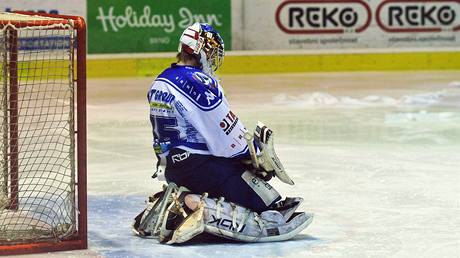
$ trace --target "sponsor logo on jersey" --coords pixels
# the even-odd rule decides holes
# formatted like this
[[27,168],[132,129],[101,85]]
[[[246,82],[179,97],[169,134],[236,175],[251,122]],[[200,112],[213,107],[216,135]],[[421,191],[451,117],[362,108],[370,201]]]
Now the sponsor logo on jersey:
[[160,109],[172,110],[173,108],[172,106],[164,103],[158,102],[151,102],[149,103],[151,108]]
[[229,111],[225,117],[221,120],[220,125],[220,126],[227,136],[228,135],[229,135],[239,121],[238,117],[231,111]]
[[376,11],[376,20],[379,27],[383,30],[389,32],[431,32],[452,31],[456,31],[460,30],[460,1],[456,0],[387,0],[382,2],[381,2]]
[[167,112],[169,113],[173,111],[173,107],[171,104],[175,97],[174,95],[168,92],[164,92],[159,90],[153,89],[149,92],[150,107],[152,112]]
[[171,158],[172,158],[173,163],[180,162],[186,160],[190,155],[190,154],[187,150],[186,152],[173,155]]
[[363,31],[369,26],[372,17],[371,10],[368,4],[362,0],[344,0],[340,1],[334,0],[293,0],[282,2],[279,6],[276,11],[275,17],[277,25],[280,29],[286,33],[293,34],[324,34],[354,32],[359,33]]
[[150,101],[153,102],[153,101],[166,103],[167,104],[171,104],[175,97],[174,95],[168,92],[164,92],[159,90],[153,89],[152,89],[150,93]]
[[215,224],[220,227],[226,228],[232,231],[242,232],[243,232],[244,228],[245,230],[246,224],[243,224],[243,225],[239,231],[238,231],[239,225],[238,223],[235,223],[235,226],[233,226],[232,220],[226,219],[218,218],[213,215],[212,214],[212,218],[213,220],[208,222],[208,224]]

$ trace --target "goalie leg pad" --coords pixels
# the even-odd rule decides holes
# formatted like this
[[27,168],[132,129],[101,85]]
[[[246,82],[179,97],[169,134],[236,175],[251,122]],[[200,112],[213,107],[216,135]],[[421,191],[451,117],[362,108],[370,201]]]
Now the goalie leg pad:
[[[193,212],[186,217],[176,230],[175,229],[171,238],[167,243],[168,244],[178,243],[182,243],[187,241],[200,234],[204,231],[205,225],[203,220],[204,206],[203,201],[197,202],[197,203],[189,201],[191,194],[185,196],[185,203]],[[206,197],[205,194],[202,199]],[[189,203],[189,205],[186,204]]]
[[172,182],[165,186],[163,191],[149,198],[146,209],[137,216],[136,217],[132,227],[133,232],[140,237],[158,237],[160,241],[167,241],[171,236],[173,230],[167,228],[167,224],[171,221],[171,218],[178,218],[187,216],[186,212],[183,210],[181,202],[181,196],[188,192],[188,189],[184,187],[179,187],[174,183]]
[[[301,213],[294,213],[287,221],[284,214],[276,210],[271,210],[265,211],[260,214],[239,205],[227,201],[223,198],[207,198],[207,194],[200,195],[181,192],[178,187],[173,187],[173,191],[166,195],[167,189],[163,197],[153,201],[155,202],[143,212],[136,217],[136,222],[132,229],[138,232],[139,225],[143,222],[141,218],[146,219],[150,217],[148,214],[153,211],[162,212],[162,214],[157,214],[150,218],[154,218],[147,227],[150,231],[145,231],[153,237],[157,237],[161,243],[171,244],[186,242],[202,232],[206,232],[214,235],[238,241],[249,242],[260,242],[281,241],[289,239],[293,237],[299,233],[310,224],[313,218],[313,214]],[[180,217],[180,225],[168,228],[168,224],[173,217]],[[165,202],[167,207],[164,209],[154,207],[163,207]]]
[[281,241],[289,239],[295,236],[308,226],[312,221],[314,215],[305,213],[294,213],[290,219],[286,221],[280,212],[273,210],[266,211],[259,214],[243,207],[230,202],[226,202],[223,198],[217,199],[206,198],[202,199],[198,195],[192,194],[188,194],[186,204],[190,207],[199,206],[198,203],[202,203],[203,213],[204,231],[217,236],[239,241],[248,242],[262,242]]
[[158,218],[158,213],[159,205],[164,197],[165,192],[161,191],[149,197],[146,209],[145,209],[135,217],[134,222],[132,226],[132,232],[138,236],[146,238],[150,238],[154,237],[152,233],[154,224]]

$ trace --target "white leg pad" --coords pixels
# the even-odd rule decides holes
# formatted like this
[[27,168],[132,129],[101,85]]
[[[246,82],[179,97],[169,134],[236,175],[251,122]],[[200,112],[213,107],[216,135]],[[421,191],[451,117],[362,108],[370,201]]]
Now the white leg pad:
[[203,213],[204,231],[217,236],[239,241],[248,242],[262,242],[281,241],[289,239],[295,236],[308,226],[312,221],[314,215],[305,213],[295,213],[287,223],[282,214],[277,211],[272,210],[263,212],[260,215],[241,206],[218,199],[204,198],[203,201],[199,195],[188,194],[186,204],[190,207],[199,207],[198,203],[203,202],[204,206]]

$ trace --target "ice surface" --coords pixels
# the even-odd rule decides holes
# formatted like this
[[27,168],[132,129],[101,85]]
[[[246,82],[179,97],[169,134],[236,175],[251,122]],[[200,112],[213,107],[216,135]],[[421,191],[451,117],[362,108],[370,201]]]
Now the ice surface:
[[[282,256],[292,250],[299,252],[319,241],[321,241],[306,234],[299,235],[288,245],[254,244],[250,244],[232,243],[228,241],[221,240],[210,244],[202,241],[194,243],[190,245],[172,246],[158,244],[155,240],[143,239],[133,236],[130,232],[130,225],[131,221],[143,207],[144,200],[145,198],[137,196],[95,196],[90,199],[89,207],[91,212],[92,232],[89,239],[93,249],[102,255],[108,257],[213,257],[232,258],[245,256],[245,254],[253,253],[260,257],[265,257]],[[241,252],[241,256],[235,254]],[[109,213],[111,218],[106,217]],[[236,248],[241,251],[232,250]]]
[[[315,218],[310,226],[292,241],[261,244],[217,243],[208,244],[198,243],[176,247],[161,245],[155,241],[136,238],[130,232],[130,224],[133,217],[142,210],[147,195],[160,189],[161,183],[150,179],[155,161],[151,146],[151,132],[145,95],[151,79],[145,78],[102,80],[89,80],[88,98],[89,235],[91,254],[110,257],[341,257],[456,257],[460,252],[460,103],[460,72],[395,72],[389,73],[344,73],[224,76],[222,81],[233,110],[249,128],[254,128],[258,119],[274,129],[277,152],[295,183],[293,187],[275,180],[271,182],[284,196],[302,196],[306,200],[299,209],[315,213]],[[82,255],[78,251],[71,255]]]
[[291,96],[284,94],[279,94],[273,97],[273,105],[283,105],[291,107],[305,108],[322,107],[354,108],[369,107],[402,107],[419,106],[450,105],[460,107],[460,102],[450,103],[446,100],[455,96],[460,97],[460,90],[447,88],[440,91],[422,93],[411,95],[404,95],[397,99],[389,96],[370,95],[360,98],[355,98],[347,96],[336,96],[323,92],[316,92],[303,94],[296,96]]

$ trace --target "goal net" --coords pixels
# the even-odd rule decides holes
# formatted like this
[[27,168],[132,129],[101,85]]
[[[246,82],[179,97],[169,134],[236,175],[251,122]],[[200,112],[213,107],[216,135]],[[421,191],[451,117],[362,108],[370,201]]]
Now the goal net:
[[78,37],[85,36],[75,19],[69,16],[63,17],[56,16],[50,17],[8,13],[0,13],[0,43],[1,63],[0,80],[3,84],[0,88],[0,238],[0,255],[4,246],[19,246],[24,243],[47,242],[62,242],[81,238],[81,228],[86,222],[79,214],[83,208],[81,206],[86,200],[86,187],[82,184],[84,163],[78,164],[77,159],[86,159],[82,154],[82,140],[86,140],[83,121],[76,121],[85,114],[84,104],[77,101],[83,93],[80,84],[85,75],[77,74],[82,65],[82,58],[76,58],[79,48],[86,50],[84,46],[79,45]]

